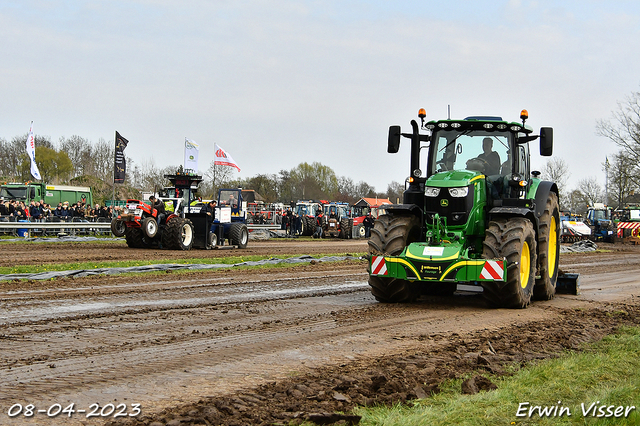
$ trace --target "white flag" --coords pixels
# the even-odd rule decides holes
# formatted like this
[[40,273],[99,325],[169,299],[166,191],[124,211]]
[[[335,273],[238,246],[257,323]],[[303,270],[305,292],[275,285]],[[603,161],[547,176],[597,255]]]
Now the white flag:
[[191,140],[185,137],[185,147],[184,168],[193,170],[194,172],[197,171],[198,165],[198,158],[199,148],[198,144]]
[[225,150],[214,143],[215,155],[214,165],[222,165],[226,166],[235,167],[240,173],[240,169],[238,166],[229,154]]
[[35,160],[35,142],[33,130],[33,122],[32,120],[28,136],[26,143],[26,150],[31,162],[31,175],[36,179],[40,180],[41,178],[39,170]]

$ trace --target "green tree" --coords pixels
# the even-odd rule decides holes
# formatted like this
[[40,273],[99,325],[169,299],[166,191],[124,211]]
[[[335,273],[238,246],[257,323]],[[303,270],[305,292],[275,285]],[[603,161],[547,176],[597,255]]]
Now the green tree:
[[[59,152],[52,148],[44,146],[36,146],[35,153],[36,161],[41,177],[42,182],[57,184],[65,182],[73,171],[73,166],[65,151]],[[23,181],[34,180],[30,172],[31,168],[31,164],[26,152],[21,163],[20,175]]]
[[263,197],[266,203],[274,202],[278,200],[277,179],[276,175],[259,174],[246,180],[242,186],[243,189],[251,189],[255,191]]
[[334,171],[330,167],[325,166],[318,162],[313,162],[311,165],[305,162],[300,164],[291,171],[291,178],[293,189],[293,195],[300,199],[321,199],[330,198],[332,194],[336,194],[338,187],[338,182]]

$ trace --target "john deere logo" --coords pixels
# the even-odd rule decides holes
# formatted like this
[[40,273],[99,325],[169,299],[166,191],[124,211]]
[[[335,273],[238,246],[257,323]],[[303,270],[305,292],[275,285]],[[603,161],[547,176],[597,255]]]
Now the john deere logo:
[[440,203],[442,207],[447,207],[448,205],[448,200],[446,199],[442,199],[441,198]]

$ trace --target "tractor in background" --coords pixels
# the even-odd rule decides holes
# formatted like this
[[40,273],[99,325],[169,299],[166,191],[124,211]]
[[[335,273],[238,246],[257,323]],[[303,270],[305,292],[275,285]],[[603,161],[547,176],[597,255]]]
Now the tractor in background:
[[594,241],[612,242],[616,233],[611,214],[611,208],[602,203],[594,203],[594,205],[588,207],[587,215],[585,221],[585,223],[591,228],[591,239]]
[[293,212],[300,217],[302,226],[302,236],[310,236],[315,233],[316,227],[316,216],[318,211],[322,209],[322,203],[317,201],[311,200],[305,201],[298,201],[294,207]]
[[247,247],[249,234],[247,226],[247,203],[243,201],[242,190],[238,189],[219,189],[218,194],[217,206],[215,213],[215,220],[212,221],[205,234],[196,236],[197,240],[206,240],[206,248],[223,247],[226,239],[228,246],[243,249]]
[[322,205],[324,217],[323,235],[329,237],[337,237],[341,239],[345,239],[352,238],[353,220],[349,217],[350,207],[348,203],[331,202]]
[[[399,126],[389,127],[387,151],[391,154],[398,152],[402,137],[410,140],[410,171],[402,203],[385,206],[386,213],[376,220],[369,242],[369,282],[372,293],[378,301],[390,303],[411,302],[423,294],[454,294],[459,283],[474,288],[481,293],[491,307],[524,308],[534,299],[548,300],[554,297],[558,280],[560,221],[557,184],[539,179],[540,172],[530,170],[529,142],[540,139],[540,155],[551,156],[553,144],[553,128],[543,126],[537,135],[526,123],[529,114],[524,109],[520,116],[521,122],[509,122],[499,117],[481,116],[425,122],[426,113],[423,109],[418,112],[423,125],[411,120],[412,131],[404,134]],[[426,163],[421,164],[421,148],[428,148]],[[571,282],[577,291],[577,277]]]

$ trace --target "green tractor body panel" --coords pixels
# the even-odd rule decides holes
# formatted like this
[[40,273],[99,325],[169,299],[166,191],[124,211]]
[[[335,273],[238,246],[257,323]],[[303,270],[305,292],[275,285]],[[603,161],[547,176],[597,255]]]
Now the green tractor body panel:
[[[370,274],[388,277],[416,281],[470,283],[477,283],[488,280],[504,280],[506,263],[503,259],[482,259],[481,255],[482,249],[480,244],[486,225],[486,178],[481,172],[465,170],[455,170],[434,174],[426,180],[426,187],[447,191],[451,188],[455,195],[467,194],[459,197],[443,197],[439,191],[437,196],[426,197],[427,233],[431,238],[430,242],[415,242],[408,245],[399,256],[377,256],[370,259]],[[456,212],[468,212],[459,224],[448,225],[445,217],[439,217],[443,212],[445,216],[450,216]],[[429,217],[431,211],[436,212],[433,218]]]

